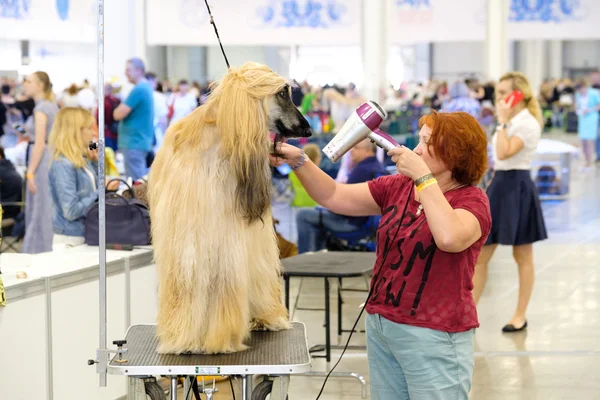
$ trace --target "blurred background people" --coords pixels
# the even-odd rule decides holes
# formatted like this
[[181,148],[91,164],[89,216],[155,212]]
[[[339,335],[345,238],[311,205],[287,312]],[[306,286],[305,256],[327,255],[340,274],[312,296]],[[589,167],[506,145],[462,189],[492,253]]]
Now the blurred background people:
[[118,151],[122,153],[124,157],[126,177],[131,177],[134,181],[148,175],[148,157],[152,149],[154,141],[154,100],[153,89],[145,78],[145,64],[138,58],[132,58],[126,64],[126,75],[129,81],[135,86],[124,101],[116,107],[113,113],[114,120],[119,121],[118,136]]
[[27,184],[25,212],[26,227],[25,235],[22,246],[22,253],[39,253],[52,251],[52,207],[48,177],[50,158],[47,143],[58,109],[52,89],[52,84],[49,77],[45,72],[37,71],[28,76],[25,80],[24,85],[25,94],[36,102],[33,111],[33,115],[28,118],[25,127],[30,143],[28,157],[26,178]]

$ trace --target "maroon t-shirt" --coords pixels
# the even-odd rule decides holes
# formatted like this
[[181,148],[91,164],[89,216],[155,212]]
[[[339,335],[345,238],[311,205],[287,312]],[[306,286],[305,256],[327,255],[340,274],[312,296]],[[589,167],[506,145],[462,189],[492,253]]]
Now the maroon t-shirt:
[[[479,326],[475,304],[472,296],[474,268],[481,250],[491,229],[491,218],[488,198],[482,190],[473,186],[466,186],[446,192],[445,196],[453,209],[463,209],[472,213],[479,221],[483,236],[469,248],[459,253],[446,253],[436,247],[424,210],[417,216],[419,204],[414,198],[415,188],[410,197],[399,231],[398,227],[413,181],[401,174],[381,177],[369,182],[370,193],[383,212],[377,235],[377,258],[371,284],[374,290],[366,309],[369,314],[378,314],[393,322],[450,332],[463,332]],[[380,266],[386,253],[385,264]]]

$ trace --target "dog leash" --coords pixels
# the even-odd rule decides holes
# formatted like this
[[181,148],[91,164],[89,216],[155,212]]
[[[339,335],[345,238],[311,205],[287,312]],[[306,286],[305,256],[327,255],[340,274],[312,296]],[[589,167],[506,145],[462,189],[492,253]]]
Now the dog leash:
[[218,31],[216,24],[212,15],[210,7],[207,0],[205,0],[205,2],[208,12],[210,18],[210,22],[213,26],[216,35],[223,55],[228,69],[230,68],[230,65],[224,50]]

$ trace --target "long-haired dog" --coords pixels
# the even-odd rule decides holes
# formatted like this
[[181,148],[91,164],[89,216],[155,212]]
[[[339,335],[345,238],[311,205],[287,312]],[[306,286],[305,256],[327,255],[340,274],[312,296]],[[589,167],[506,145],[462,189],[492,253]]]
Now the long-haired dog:
[[271,214],[271,172],[268,155],[272,150],[269,132],[275,133],[280,140],[286,137],[307,137],[311,135],[309,124],[290,100],[290,88],[285,79],[277,75],[264,65],[247,63],[238,68],[231,68],[214,90],[205,104],[170,128],[152,166],[149,176],[148,192],[151,214],[154,255],[159,277],[159,304],[157,333],[160,353],[225,353],[245,350],[244,341],[252,330],[282,330],[290,327],[287,311],[281,302],[280,281],[281,264]]

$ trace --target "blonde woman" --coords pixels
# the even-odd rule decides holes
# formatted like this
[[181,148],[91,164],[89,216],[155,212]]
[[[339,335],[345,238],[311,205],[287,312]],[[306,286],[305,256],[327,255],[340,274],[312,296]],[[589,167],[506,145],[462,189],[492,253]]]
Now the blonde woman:
[[[541,135],[543,123],[541,109],[526,77],[517,71],[503,75],[496,87],[496,106],[498,126],[492,140],[495,173],[492,181],[487,190],[492,218],[492,228],[485,245],[482,250],[475,271],[473,296],[477,304],[486,283],[489,262],[498,244],[513,246],[513,256],[518,265],[519,277],[519,295],[517,308],[512,318],[503,328],[502,332],[516,332],[527,328],[526,312],[534,284],[533,243],[548,238],[537,190],[530,176],[530,169]],[[512,107],[505,101],[516,89],[523,93],[523,100]]]
[[26,175],[27,183],[25,214],[26,229],[21,252],[33,254],[52,251],[52,223],[51,219],[52,209],[48,179],[48,167],[50,163],[50,156],[47,147],[48,137],[58,110],[52,90],[52,85],[48,76],[45,72],[37,71],[26,77],[23,85],[26,96],[33,99],[35,103],[33,114],[26,122],[25,128],[29,141],[27,160],[27,171]]
[[[95,120],[89,112],[81,108],[64,108],[58,114],[50,136],[50,143],[52,158],[49,174],[51,195],[54,206],[52,215],[53,243],[53,250],[80,245],[84,243],[84,218],[87,211],[98,197],[97,170],[98,150],[89,150],[88,145],[89,141],[93,139]],[[117,188],[119,182],[115,182],[107,189],[112,190]]]

